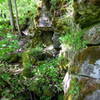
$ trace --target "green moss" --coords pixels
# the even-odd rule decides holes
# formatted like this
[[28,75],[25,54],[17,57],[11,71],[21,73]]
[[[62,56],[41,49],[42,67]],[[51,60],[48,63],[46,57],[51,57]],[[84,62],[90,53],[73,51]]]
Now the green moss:
[[52,97],[54,93],[53,93],[52,89],[51,89],[47,86],[46,85],[43,89],[43,91],[44,95],[49,96],[51,96]]
[[82,51],[75,56],[75,62],[78,63],[82,64],[87,58],[89,58],[89,62],[90,64],[94,64],[96,60],[98,60],[100,57],[99,52],[100,54],[100,46],[94,46],[87,48]]
[[80,71],[80,67],[78,66],[71,66],[69,69],[69,70],[72,74],[76,74],[77,73]]
[[43,49],[42,48],[37,46],[36,48],[30,48],[27,50],[23,52],[22,57],[22,63],[24,70],[23,71],[23,75],[29,77],[27,76],[31,77],[31,71],[32,65],[34,65],[38,63],[39,58],[41,58]]
[[41,31],[38,29],[36,29],[34,34],[34,38],[33,36],[31,47],[34,48],[38,45],[42,43],[41,35]]
[[73,6],[75,14],[74,19],[75,17],[75,22],[79,24],[81,24],[79,25],[83,28],[85,28],[94,24],[99,23],[100,23],[100,16],[99,18],[100,14],[100,8],[98,6],[81,3],[79,4],[75,2],[74,2]]
[[85,97],[92,94],[93,92],[99,89],[100,89],[100,84],[96,83],[93,79],[84,78],[79,81],[80,91],[81,96],[80,94],[79,99],[80,100],[84,100]]
[[24,70],[23,71],[23,75],[27,77],[31,77],[31,69],[32,65],[30,59],[29,52],[31,51],[28,50],[24,52],[23,51],[22,58],[22,62]]

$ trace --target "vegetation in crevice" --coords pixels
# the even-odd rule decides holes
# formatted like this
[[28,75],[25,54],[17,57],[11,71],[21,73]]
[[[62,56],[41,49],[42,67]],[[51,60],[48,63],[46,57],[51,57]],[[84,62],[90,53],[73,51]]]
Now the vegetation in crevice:
[[[86,48],[88,43],[88,39],[84,39],[84,35],[87,34],[92,25],[99,23],[100,18],[96,19],[99,16],[100,10],[97,4],[91,6],[87,5],[93,3],[89,0],[86,6],[83,5],[87,2],[82,3],[81,4],[82,0],[76,1],[78,0],[0,0],[0,100],[57,100],[78,100],[80,96],[81,90],[84,85],[80,85],[79,80],[75,78],[72,78],[68,92],[64,96],[62,83],[64,76],[66,72],[72,72],[69,74],[75,74],[80,71],[78,66],[70,67],[74,60],[73,59],[74,57],[76,63],[76,57],[80,63],[86,56],[80,54],[81,58],[77,58],[76,53],[81,54],[79,52],[84,48]],[[99,41],[99,35],[94,36],[98,32],[99,34],[99,28],[92,28],[93,35],[90,29],[90,34],[94,40],[96,37]],[[92,51],[88,51],[96,56],[93,60],[99,57],[98,52],[94,54]],[[87,55],[88,55],[88,52],[83,52]],[[17,29],[19,24],[19,30]],[[59,47],[54,45],[59,45]],[[16,2],[16,7],[15,5]],[[93,56],[88,56],[91,57]]]

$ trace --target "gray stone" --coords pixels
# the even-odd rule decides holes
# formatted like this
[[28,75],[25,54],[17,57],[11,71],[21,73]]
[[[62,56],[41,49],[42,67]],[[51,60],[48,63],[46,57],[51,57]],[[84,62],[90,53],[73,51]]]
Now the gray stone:
[[60,46],[61,44],[59,39],[60,35],[59,33],[55,32],[54,31],[53,37],[52,37],[54,49],[58,49],[58,51],[61,47]]
[[48,13],[49,13],[46,8],[44,4],[42,7],[40,16],[39,21],[38,27],[51,27],[52,25],[52,20],[51,22],[50,17]]
[[84,100],[100,100],[100,90],[95,90],[97,91],[94,91],[91,95],[87,96]]
[[90,76],[92,78],[100,79],[100,60],[98,60],[93,64],[89,64],[89,61],[85,61],[82,65],[80,73],[83,75]]
[[[72,64],[69,68],[69,70],[70,74],[67,73],[65,76],[63,83],[63,85],[65,96],[65,100],[69,100],[71,96],[71,100],[100,100],[100,46],[92,46],[94,47],[89,47],[85,49],[84,49],[74,56],[74,64]],[[74,85],[75,84],[70,84],[73,82],[79,85],[75,85],[76,86],[78,87],[76,88],[81,88],[76,92],[78,92],[77,97],[77,99],[74,99],[76,95],[71,94],[67,91],[70,91],[71,88],[73,92],[74,91],[72,87],[74,87]]]
[[96,25],[90,28],[86,31],[84,36],[84,40],[88,41],[88,44],[100,44],[100,24]]

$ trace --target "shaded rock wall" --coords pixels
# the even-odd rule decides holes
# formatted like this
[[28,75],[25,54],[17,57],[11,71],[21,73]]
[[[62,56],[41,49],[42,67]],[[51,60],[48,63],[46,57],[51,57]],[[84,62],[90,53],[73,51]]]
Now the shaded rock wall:
[[73,4],[74,11],[75,21],[76,23],[80,24],[81,27],[84,28],[89,26],[100,22],[100,16],[99,18],[100,14],[100,6],[99,8],[100,4],[100,1],[98,0],[75,0],[75,2]]

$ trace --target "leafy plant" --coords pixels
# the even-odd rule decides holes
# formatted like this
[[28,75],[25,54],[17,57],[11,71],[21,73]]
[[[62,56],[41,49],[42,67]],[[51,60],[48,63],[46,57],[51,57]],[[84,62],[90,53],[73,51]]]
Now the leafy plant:
[[71,87],[68,92],[68,95],[70,95],[75,99],[73,100],[77,100],[78,97],[80,92],[80,86],[78,82],[78,80],[74,79],[71,81]]
[[65,44],[69,44],[71,46],[76,50],[78,50],[82,48],[86,47],[86,45],[87,41],[83,40],[83,36],[84,32],[82,31],[73,31],[69,33],[68,33],[64,36],[63,36],[60,38],[61,42]]
[[[34,69],[33,70],[32,72],[35,78],[34,81],[35,83],[39,83],[38,84],[37,86],[31,86],[33,87],[37,87],[37,89],[41,89],[41,93],[43,90],[44,96],[46,95],[49,95],[50,91],[52,93],[57,93],[55,92],[59,91],[57,92],[62,91],[61,82],[62,84],[62,78],[58,75],[60,75],[59,70],[57,66],[59,64],[57,60],[58,59],[54,59],[50,61],[46,61],[44,62],[46,63],[42,64]],[[45,94],[45,91],[48,91],[45,89],[49,88],[49,92],[46,92],[48,94]],[[52,91],[51,89],[52,87]],[[52,94],[51,96],[53,96]],[[46,85],[43,85],[44,84]]]
[[[25,13],[26,15],[28,13],[30,17],[32,17],[30,16],[35,17],[37,13],[37,9],[39,1],[40,0],[22,0],[24,1],[20,0],[17,2],[18,6],[19,16],[21,17],[25,17]],[[27,8],[26,9],[26,7],[27,7]],[[30,15],[31,13],[31,16]]]
[[12,52],[16,51],[19,47],[18,40],[17,41],[17,36],[10,33],[6,34],[0,34],[1,39],[0,44],[0,60],[3,60],[10,56],[11,52]]
[[43,52],[43,48],[38,46],[35,48],[31,48],[31,49],[30,53],[34,56],[37,56]]
[[55,8],[57,3],[59,0],[51,0],[50,2],[52,6],[51,6],[53,10]]

